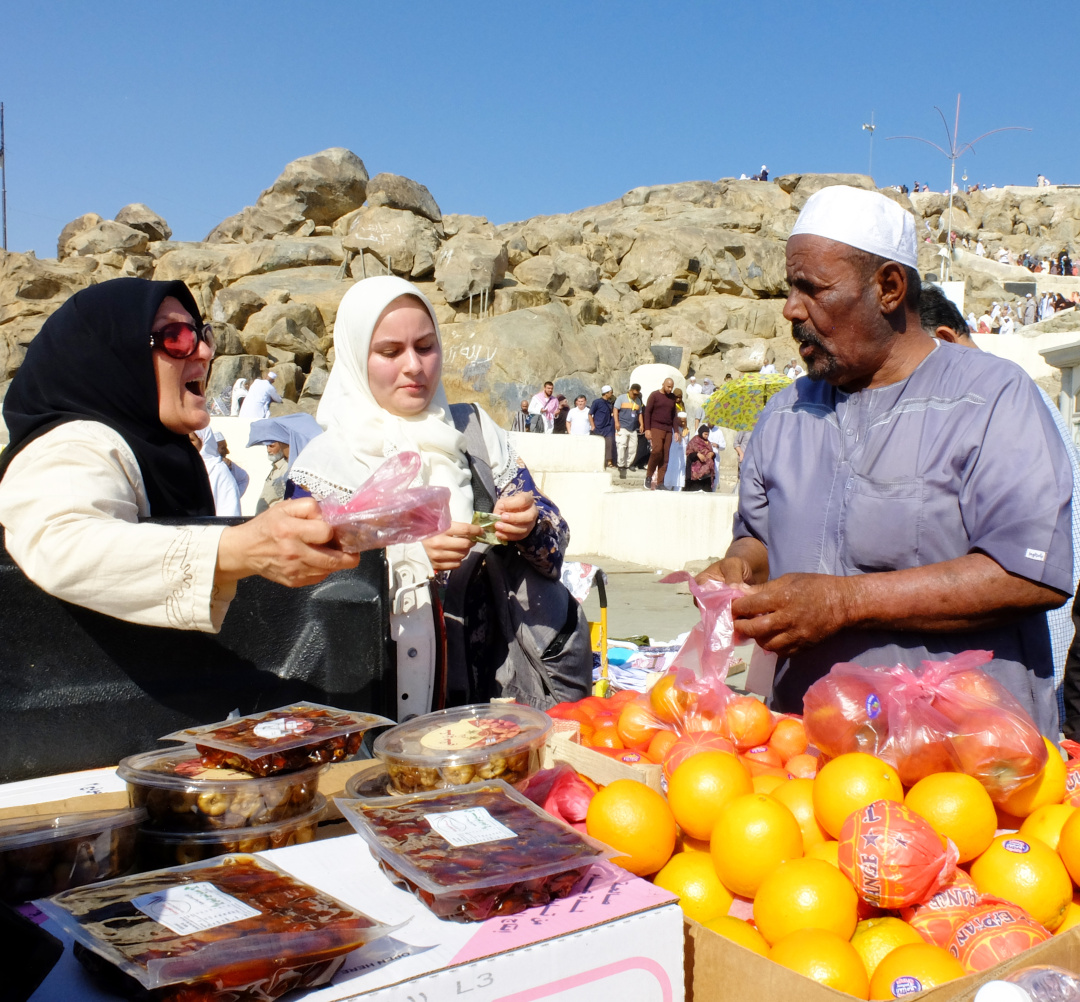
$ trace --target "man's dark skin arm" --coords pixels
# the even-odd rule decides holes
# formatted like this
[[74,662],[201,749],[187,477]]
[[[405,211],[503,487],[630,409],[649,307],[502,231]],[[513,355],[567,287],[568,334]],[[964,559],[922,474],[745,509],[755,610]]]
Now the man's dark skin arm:
[[748,593],[731,604],[736,628],[766,649],[785,656],[799,652],[844,629],[883,629],[936,632],[951,632],[982,628],[1022,615],[1060,607],[1069,597],[1058,591],[1009,572],[990,557],[978,552],[923,567],[845,577],[799,573],[768,581],[768,549],[754,537],[735,539],[722,559],[698,576],[698,582],[715,579],[749,586]]

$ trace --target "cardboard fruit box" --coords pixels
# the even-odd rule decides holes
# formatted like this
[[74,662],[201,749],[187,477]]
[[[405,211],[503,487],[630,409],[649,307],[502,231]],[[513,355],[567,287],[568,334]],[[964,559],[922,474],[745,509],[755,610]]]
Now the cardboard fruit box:
[[[686,1002],[718,1002],[722,999],[743,1002],[777,1002],[782,999],[803,1002],[850,1002],[852,996],[821,985],[779,965],[719,935],[690,919],[684,919],[686,936],[685,952]],[[1026,951],[1014,958],[989,969],[910,996],[924,1002],[972,1002],[980,986],[989,981],[1002,979],[1012,971],[1029,966],[1055,965],[1080,973],[1080,926]]]
[[606,785],[618,779],[631,779],[642,783],[663,794],[662,781],[662,766],[644,760],[640,763],[630,764],[619,761],[578,743],[576,726],[573,730],[557,731],[550,736],[542,751],[541,768],[548,769],[559,763],[567,764],[599,785]]

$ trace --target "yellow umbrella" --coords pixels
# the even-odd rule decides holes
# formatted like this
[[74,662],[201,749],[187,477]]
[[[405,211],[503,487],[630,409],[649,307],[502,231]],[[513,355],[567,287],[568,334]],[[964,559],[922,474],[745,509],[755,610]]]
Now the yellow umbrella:
[[769,399],[778,392],[791,384],[792,380],[781,373],[768,374],[750,373],[724,383],[713,392],[704,406],[705,421],[711,425],[742,431],[751,431]]

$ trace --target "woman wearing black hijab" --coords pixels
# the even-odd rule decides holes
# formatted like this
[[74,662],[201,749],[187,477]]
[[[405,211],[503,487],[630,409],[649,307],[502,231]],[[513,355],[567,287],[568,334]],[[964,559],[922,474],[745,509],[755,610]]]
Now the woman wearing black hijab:
[[309,499],[287,502],[238,527],[140,525],[142,517],[213,515],[214,507],[205,467],[187,435],[208,425],[204,393],[213,347],[212,333],[185,284],[118,278],[78,292],[45,322],[10,387],[2,408],[11,440],[0,461],[0,522],[5,526],[7,549],[26,574],[42,588],[62,599],[133,622],[217,632],[239,579],[255,573],[288,585],[311,584],[339,569],[355,566],[358,559],[327,546],[333,534]]

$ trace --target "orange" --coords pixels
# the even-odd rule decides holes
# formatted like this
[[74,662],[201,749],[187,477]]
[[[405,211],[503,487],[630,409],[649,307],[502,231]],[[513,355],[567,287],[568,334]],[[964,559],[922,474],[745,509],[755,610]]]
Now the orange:
[[1077,902],[1075,894],[1073,899],[1067,907],[1065,916],[1062,922],[1054,932],[1054,936],[1059,936],[1070,929],[1080,924],[1080,903]]
[[844,822],[851,813],[881,799],[903,803],[903,790],[896,770],[886,763],[866,753],[854,752],[841,755],[824,765],[814,779],[813,803],[818,820],[824,830],[834,838],[838,837]]
[[945,949],[935,945],[923,943],[902,945],[890,953],[878,964],[870,983],[870,998],[876,1000],[889,1000],[932,988],[963,976],[967,973],[962,964]]
[[918,932],[902,919],[890,916],[860,920],[850,941],[859,954],[865,966],[868,978],[872,979],[876,969],[882,960],[895,949],[908,944],[922,944],[926,942]]
[[650,743],[660,729],[661,723],[646,705],[638,701],[628,701],[623,704],[617,723],[617,731],[627,748],[643,751],[649,747]]
[[1058,844],[1056,848],[1058,853],[1074,882],[1080,883],[1080,811],[1076,811],[1064,824],[1061,830]]
[[619,750],[625,750],[625,745],[618,732],[615,722],[610,721],[597,724],[593,736],[589,739],[591,747]]
[[734,753],[734,745],[727,739],[718,734],[707,731],[692,731],[677,738],[663,758],[664,775],[669,779],[681,763],[691,756],[704,751],[716,751]]
[[948,772],[926,776],[911,787],[904,799],[904,805],[927,821],[938,835],[951,839],[959,851],[959,862],[963,863],[974,859],[988,848],[995,835],[997,823],[993,802],[983,786],[974,778],[963,773]]
[[1024,839],[1037,838],[1057,852],[1060,837],[1063,826],[1076,811],[1076,808],[1065,804],[1047,804],[1035,809],[1021,824],[1018,833]]
[[652,738],[645,752],[646,757],[654,763],[661,764],[672,745],[678,740],[678,736],[673,730],[661,729]]
[[754,919],[759,931],[771,943],[775,943],[797,930],[809,928],[827,929],[848,940],[856,929],[858,898],[853,885],[839,870],[823,860],[803,858],[785,861],[773,869],[760,884],[754,902]]
[[635,780],[619,779],[601,789],[590,801],[586,818],[586,830],[589,835],[609,845],[624,855],[613,858],[612,862],[639,876],[649,875],[659,870],[672,855],[677,834],[675,818],[662,795]]
[[754,792],[749,772],[735,756],[727,752],[709,751],[691,756],[681,763],[670,778],[668,788],[668,802],[680,827],[694,838],[706,839],[710,837],[720,811],[733,799]]
[[791,934],[773,945],[769,955],[773,961],[821,984],[864,1000],[868,998],[869,984],[863,963],[855,949],[847,940],[831,931],[813,928],[800,930]]
[[770,948],[767,942],[755,928],[745,921],[731,916],[722,916],[704,923],[707,928],[744,947],[762,956],[769,957]]
[[729,701],[724,711],[724,721],[729,735],[739,749],[744,750],[765,744],[771,735],[774,725],[771,711],[761,702],[753,696],[736,696]]
[[779,753],[768,745],[761,745],[740,754],[740,758],[751,768],[755,766],[776,769],[780,774],[784,774],[782,769],[783,761]]
[[690,694],[675,687],[676,675],[672,673],[661,677],[649,692],[649,700],[652,711],[662,722],[669,724],[675,724],[681,721],[692,701]]
[[784,805],[767,795],[753,793],[732,799],[719,813],[711,837],[711,854],[718,875],[727,888],[734,893],[753,898],[764,879],[783,861],[799,858],[803,853],[801,830],[792,812]]
[[793,717],[782,717],[776,724],[768,741],[768,745],[779,753],[783,762],[787,762],[793,756],[805,753],[808,745],[808,741],[804,725],[801,720]]
[[815,756],[805,753],[801,753],[793,756],[785,762],[785,768],[790,778],[808,778],[813,779],[816,775],[821,761]]
[[813,780],[802,778],[786,781],[772,791],[772,796],[790,809],[798,822],[802,832],[804,852],[812,846],[826,841],[828,837],[818,823],[814,812],[813,799]]
[[1037,839],[1023,839],[1016,835],[1002,835],[995,838],[989,848],[971,864],[970,873],[980,893],[993,896],[1014,904],[1025,910],[1035,921],[1052,931],[1059,926],[1072,899],[1073,888],[1069,873],[1058,854]]
[[839,842],[835,840],[830,840],[812,845],[804,851],[806,858],[818,859],[826,862],[839,869],[838,851],[839,847]]
[[704,922],[726,915],[734,899],[717,877],[710,855],[701,852],[691,851],[676,853],[654,877],[654,884],[678,895],[680,905],[685,915],[699,922]]
[[786,777],[782,775],[774,774],[770,772],[752,776],[753,792],[767,794],[771,793],[780,785],[787,782]]
[[710,844],[708,840],[700,840],[688,835],[684,832],[680,832],[677,837],[675,852],[696,852],[710,854]]
[[596,696],[587,696],[577,702],[577,707],[589,717],[594,719],[601,714],[609,714],[610,708],[607,700]]
[[1065,796],[1066,766],[1057,747],[1047,739],[1043,738],[1048,755],[1046,764],[1035,780],[1017,791],[998,801],[999,806],[1008,813],[1017,817],[1026,818],[1038,808],[1047,804],[1061,803]]

